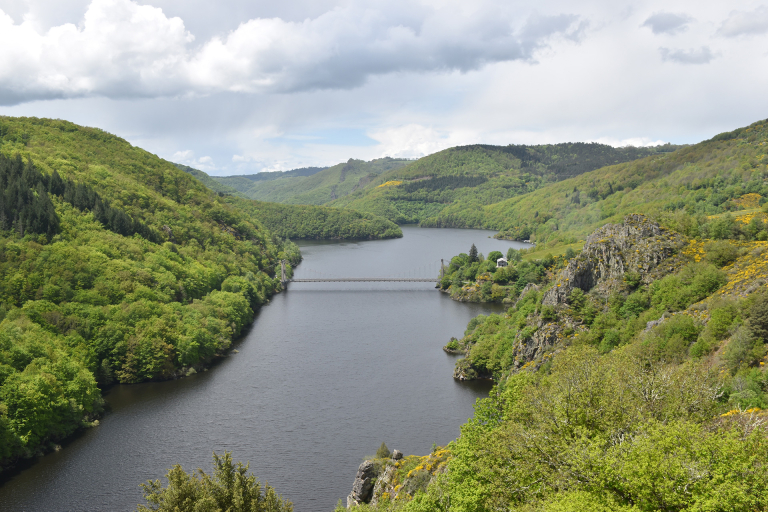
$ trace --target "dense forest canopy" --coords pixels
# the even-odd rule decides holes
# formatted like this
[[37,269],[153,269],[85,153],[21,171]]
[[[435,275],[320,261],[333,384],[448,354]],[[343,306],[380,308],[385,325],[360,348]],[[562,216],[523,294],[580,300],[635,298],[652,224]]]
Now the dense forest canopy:
[[257,219],[229,203],[174,166],[103,131],[56,120],[0,117],[0,174],[5,224],[0,232],[0,462],[4,465],[44,449],[96,418],[102,405],[100,389],[113,382],[136,382],[173,377],[197,370],[228,349],[259,308],[281,286],[275,273],[282,258],[295,265],[300,259],[297,247],[269,233]]
[[282,238],[294,240],[303,239],[345,239],[368,240],[403,237],[402,230],[394,223],[384,218],[369,214],[362,214],[353,210],[311,205],[294,205],[248,200],[236,197],[227,197],[225,201],[257,218],[273,233]]
[[[420,159],[402,168],[384,173],[361,189],[330,203],[331,206],[350,208],[383,216],[398,223],[419,223],[423,226],[442,227],[489,227],[481,225],[452,224],[441,221],[443,210],[465,212],[475,215],[483,207],[531,192],[548,184],[566,179],[606,166],[674,150],[677,146],[670,145],[653,148],[618,148],[596,143],[566,143],[562,144],[529,146],[525,145],[494,146],[474,145],[451,148]],[[386,182],[393,186],[380,186]]]
[[346,162],[316,171],[312,168],[302,169],[280,173],[260,173],[255,175],[222,177],[211,177],[218,183],[234,188],[241,197],[264,201],[295,204],[324,205],[337,198],[345,196],[364,187],[379,175],[387,171],[400,168],[410,163],[410,160],[386,157],[366,162],[361,160],[350,159]]
[[[305,167],[286,171],[260,172],[255,174],[243,175],[237,175],[225,177],[223,178],[233,178],[237,179],[240,178],[252,181],[267,181],[287,177],[311,176],[327,168],[328,167]],[[222,181],[227,181],[223,179]]]
[[261,222],[273,233],[285,239],[355,239],[364,240],[401,237],[403,233],[398,226],[389,220],[369,214],[361,214],[351,209],[339,209],[313,205],[295,205],[249,200],[238,197],[236,191],[220,183],[201,171],[176,164],[180,169],[194,176],[221,196],[222,200],[248,213]]
[[673,152],[601,169],[558,183],[553,184],[527,195],[507,200],[472,211],[448,207],[427,224],[490,228],[500,230],[503,237],[518,239],[531,238],[539,242],[571,240],[584,237],[601,224],[619,221],[624,215],[634,212],[645,213],[690,236],[721,238],[720,231],[749,231],[745,236],[755,239],[757,226],[747,227],[754,217],[752,213],[767,201],[768,187],[765,180],[768,175],[768,121],[759,121],[749,126]]

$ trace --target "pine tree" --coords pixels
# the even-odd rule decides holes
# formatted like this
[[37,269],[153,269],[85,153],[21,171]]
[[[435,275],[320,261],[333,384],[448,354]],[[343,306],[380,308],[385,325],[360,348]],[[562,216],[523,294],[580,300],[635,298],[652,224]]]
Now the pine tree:
[[469,259],[470,263],[477,262],[478,260],[478,251],[474,243],[473,243],[470,249],[469,254]]

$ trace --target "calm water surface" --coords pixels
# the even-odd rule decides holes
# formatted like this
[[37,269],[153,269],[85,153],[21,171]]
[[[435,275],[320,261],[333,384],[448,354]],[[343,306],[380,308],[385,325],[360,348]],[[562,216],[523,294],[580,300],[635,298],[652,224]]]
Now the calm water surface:
[[[474,400],[488,392],[486,386],[461,384],[451,379],[455,359],[440,350],[452,335],[460,337],[469,319],[494,307],[453,302],[429,283],[294,283],[260,311],[247,335],[236,346],[237,350],[208,371],[177,381],[113,387],[105,397],[112,408],[99,427],[87,431],[63,447],[8,477],[0,488],[0,511],[47,511],[134,510],[142,498],[138,483],[161,477],[176,462],[188,470],[200,467],[210,473],[212,452],[232,451],[235,460],[250,461],[250,471],[293,502],[297,511],[329,511],[350,492],[356,469],[363,457],[374,453],[382,441],[406,453],[426,454],[434,443],[442,446],[459,435],[459,426],[471,416]],[[359,277],[399,275],[418,277],[436,275],[440,260],[468,250],[473,242],[482,253],[524,244],[491,239],[492,231],[408,228],[403,239],[360,242],[302,242],[304,261],[297,270],[297,277],[328,275]]]

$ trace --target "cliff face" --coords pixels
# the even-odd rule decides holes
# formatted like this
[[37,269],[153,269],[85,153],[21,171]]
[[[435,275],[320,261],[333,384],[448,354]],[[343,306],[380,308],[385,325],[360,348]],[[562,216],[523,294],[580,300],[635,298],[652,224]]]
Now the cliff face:
[[[627,292],[629,287],[626,281],[633,281],[635,286],[640,283],[649,283],[674,270],[681,262],[678,255],[687,242],[683,236],[665,229],[641,215],[628,215],[622,224],[608,224],[600,228],[589,236],[581,253],[570,261],[565,268],[556,275],[549,288],[544,291],[539,305],[525,320],[525,325],[521,325],[514,335],[512,354],[512,368],[521,369],[542,364],[560,348],[567,334],[581,328],[581,319],[574,317],[570,308],[569,299],[573,290],[578,289],[606,298],[613,292]],[[468,380],[493,377],[489,373],[473,365],[472,351],[473,349],[471,335],[457,344],[459,348],[465,350],[470,356],[457,362],[453,377],[459,380]],[[518,304],[531,293],[540,294],[539,288],[530,284],[519,297]]]
[[686,243],[681,235],[662,228],[642,215],[634,214],[625,217],[623,224],[608,224],[598,229],[588,237],[581,254],[570,261],[566,268],[558,274],[551,289],[545,293],[542,304],[555,306],[567,303],[568,296],[573,289],[578,288],[586,292],[593,291],[605,296],[614,290],[623,288],[625,273],[635,273],[641,282],[648,283],[656,278],[660,264],[678,252]]

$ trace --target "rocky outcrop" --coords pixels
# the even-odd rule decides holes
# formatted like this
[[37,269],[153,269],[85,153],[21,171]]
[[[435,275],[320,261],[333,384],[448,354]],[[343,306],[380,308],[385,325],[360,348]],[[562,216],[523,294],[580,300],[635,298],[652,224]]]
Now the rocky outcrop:
[[388,464],[382,474],[377,480],[372,493],[372,497],[370,504],[374,506],[377,505],[379,500],[384,493],[391,490],[392,485],[397,468],[397,466],[393,464]]
[[473,367],[468,359],[461,359],[457,361],[454,369],[453,378],[460,381],[483,380],[492,380],[494,375],[480,372],[474,367]]
[[374,462],[370,460],[365,460],[359,467],[353,485],[352,491],[347,498],[347,507],[348,509],[361,503],[369,503],[371,495],[375,482],[377,476],[376,469]]
[[[683,236],[665,229],[641,215],[627,215],[622,224],[608,224],[598,229],[588,237],[581,253],[570,261],[566,267],[555,277],[551,287],[543,295],[540,308],[526,318],[515,334],[512,350],[515,370],[537,368],[556,353],[562,346],[566,336],[583,328],[581,319],[573,316],[568,304],[571,293],[576,288],[606,297],[613,291],[628,292],[641,283],[649,283],[665,274],[682,262],[680,251],[687,243]],[[473,340],[466,337],[458,342],[458,346],[468,354],[468,358],[457,361],[453,377],[458,380],[469,380],[493,377],[472,365],[471,351]],[[531,293],[541,293],[538,285],[528,284],[522,291],[515,306]],[[649,323],[649,329],[663,321],[663,317],[657,321]]]
[[541,360],[546,353],[562,339],[562,333],[563,329],[561,325],[555,322],[544,323],[528,338],[521,339],[516,348],[515,353],[515,366],[519,367],[530,361]]
[[533,283],[528,283],[523,289],[520,294],[516,301],[514,302],[513,307],[517,305],[517,303],[521,301],[529,292],[534,291],[538,292],[539,290],[539,286]]
[[348,495],[346,505],[347,509],[365,503],[370,503],[375,506],[385,489],[390,490],[391,484],[399,463],[403,458],[403,453],[395,448],[392,453],[390,459],[386,459],[365,460],[359,467],[353,485],[352,492]]
[[559,273],[551,289],[547,291],[543,299],[543,304],[553,306],[567,303],[569,293],[577,287],[585,292],[594,290],[603,295],[609,294],[612,290],[623,287],[624,276],[628,273],[635,273],[642,282],[650,282],[652,271],[663,262],[678,252],[686,244],[682,236],[662,228],[642,215],[634,214],[625,217],[623,224],[608,224],[597,230],[588,237],[581,254],[570,261],[566,268]]

